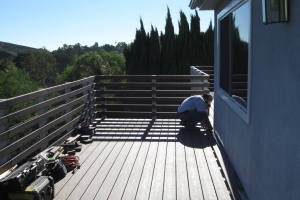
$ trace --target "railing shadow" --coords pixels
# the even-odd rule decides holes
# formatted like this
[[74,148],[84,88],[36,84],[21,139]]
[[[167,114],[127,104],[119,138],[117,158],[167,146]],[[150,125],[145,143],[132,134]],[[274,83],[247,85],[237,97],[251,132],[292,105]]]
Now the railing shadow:
[[[132,119],[131,120],[125,119],[103,119],[92,124],[96,128],[96,132],[92,140],[100,142],[103,141],[138,142],[178,142],[187,147],[196,148],[205,148],[211,145],[208,141],[207,143],[208,137],[203,129],[199,131],[191,131],[179,125],[179,121],[175,119],[162,120],[160,119],[156,120],[146,119],[142,120]],[[203,140],[207,140],[204,143]]]

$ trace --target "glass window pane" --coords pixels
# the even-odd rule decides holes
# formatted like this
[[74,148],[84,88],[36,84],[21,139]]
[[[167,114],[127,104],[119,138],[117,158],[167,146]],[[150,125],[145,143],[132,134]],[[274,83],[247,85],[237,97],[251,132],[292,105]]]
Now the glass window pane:
[[242,6],[233,12],[232,17],[232,55],[231,60],[232,58],[232,94],[240,97],[247,101],[247,93],[248,61],[249,40],[250,24],[250,12],[249,3],[247,3]]
[[248,63],[249,45],[250,23],[250,3],[248,2],[243,5],[226,16],[220,21],[220,87],[225,91],[231,96],[237,99],[245,101],[243,105],[245,105],[247,101],[248,79]]

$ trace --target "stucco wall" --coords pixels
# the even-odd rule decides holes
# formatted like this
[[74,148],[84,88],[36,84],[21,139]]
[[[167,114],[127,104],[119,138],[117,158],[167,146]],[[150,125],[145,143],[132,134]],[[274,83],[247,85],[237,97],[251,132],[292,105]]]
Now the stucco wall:
[[[242,184],[249,199],[259,200],[273,199],[300,199],[300,192],[299,188],[300,182],[300,129],[300,57],[300,23],[299,19],[300,1],[290,1],[290,21],[286,23],[263,25],[262,20],[262,9],[261,1],[256,1],[252,0],[252,47],[251,88],[250,123],[248,124],[237,115],[219,95],[215,91],[215,129],[218,133],[224,146],[226,152]],[[217,15],[224,5],[224,4],[216,10],[215,20],[217,20]],[[218,58],[215,55],[215,64]]]

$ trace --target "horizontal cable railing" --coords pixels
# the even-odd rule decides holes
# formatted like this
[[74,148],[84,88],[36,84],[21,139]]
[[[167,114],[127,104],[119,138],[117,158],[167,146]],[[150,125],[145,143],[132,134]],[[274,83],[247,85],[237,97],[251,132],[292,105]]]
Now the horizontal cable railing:
[[95,76],[95,82],[96,114],[97,118],[110,118],[114,117],[137,118],[177,118],[177,109],[179,104],[186,98],[192,95],[200,95],[208,92],[209,82],[208,83],[209,75],[204,73],[201,75],[159,75],[115,76]]
[[38,152],[42,151],[49,146],[61,143],[69,137],[72,133],[74,128],[79,125],[86,125],[90,123],[93,118],[94,110],[94,76],[87,78],[45,89],[41,89],[35,92],[12,98],[0,101],[0,174],[16,165],[30,156]]

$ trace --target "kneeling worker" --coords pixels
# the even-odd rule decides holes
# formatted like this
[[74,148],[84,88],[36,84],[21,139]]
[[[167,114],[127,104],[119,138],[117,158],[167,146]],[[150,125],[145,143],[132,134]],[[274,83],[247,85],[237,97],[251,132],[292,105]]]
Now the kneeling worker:
[[179,117],[181,121],[180,124],[191,130],[199,130],[196,126],[197,123],[201,121],[204,126],[206,127],[207,131],[207,132],[211,133],[213,128],[208,118],[208,114],[206,112],[206,107],[209,107],[213,99],[211,95],[207,94],[203,94],[202,96],[198,95],[189,97],[182,102],[177,111]]

